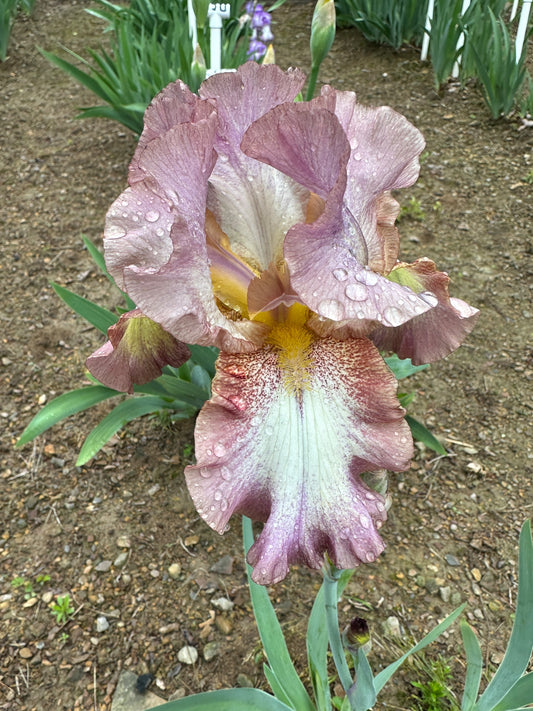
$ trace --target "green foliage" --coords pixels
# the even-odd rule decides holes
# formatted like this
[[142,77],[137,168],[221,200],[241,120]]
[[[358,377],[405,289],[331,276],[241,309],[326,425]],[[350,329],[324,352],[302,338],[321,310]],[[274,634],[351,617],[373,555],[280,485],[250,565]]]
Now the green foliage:
[[412,44],[419,45],[422,40],[426,8],[426,4],[417,0],[397,0],[393,2],[389,0],[336,0],[337,14],[337,19],[339,26],[355,26],[369,41],[390,45],[396,49],[405,44]]
[[[81,109],[80,118],[102,117],[117,121],[138,134],[142,132],[144,111],[154,96],[168,84],[180,78],[195,92],[204,76],[193,65],[194,48],[189,35],[187,7],[187,0],[134,0],[126,7],[113,4],[107,0],[96,0],[102,9],[86,11],[108,23],[105,30],[108,35],[109,49],[87,50],[88,60],[65,48],[65,52],[77,61],[73,63],[56,54],[41,50],[45,57],[95,94],[104,103]],[[232,0],[232,16],[224,22],[222,49],[222,67],[235,67],[245,62],[248,45],[248,26],[241,27],[238,20],[242,2]],[[205,60],[209,64],[209,28],[207,23],[204,28],[198,28],[198,41]]]
[[0,61],[6,61],[7,55],[8,47],[12,29],[17,14],[20,8],[28,15],[32,12],[35,0],[0,0]]
[[[11,582],[11,586],[16,589],[23,587],[24,591],[24,598],[27,600],[31,598],[35,595],[34,583],[30,580],[26,579],[21,576],[16,576]],[[42,587],[46,582],[50,581],[50,576],[46,574],[39,574],[35,579],[35,583]]]
[[413,696],[416,711],[443,711],[446,709],[458,709],[457,705],[448,687],[451,680],[451,671],[449,666],[446,661],[439,657],[426,665],[427,680],[411,682],[411,685],[417,689],[418,693]]
[[508,115],[513,109],[520,93],[526,77],[526,44],[520,60],[516,62],[515,47],[511,39],[509,31],[502,17],[497,17],[489,7],[487,11],[490,24],[490,30],[482,36],[477,32],[471,34],[468,41],[468,50],[471,57],[481,84],[482,95],[494,118]]
[[399,212],[398,220],[405,218],[409,218],[418,221],[423,221],[425,214],[420,201],[413,196],[409,200],[406,204],[401,206],[400,213]]
[[528,173],[524,178],[524,182],[525,182],[531,185],[532,183],[533,185],[533,169],[528,172]]
[[56,602],[50,605],[51,614],[55,617],[57,624],[64,624],[74,612],[74,607],[72,606],[70,597],[67,592],[65,595],[57,597]]

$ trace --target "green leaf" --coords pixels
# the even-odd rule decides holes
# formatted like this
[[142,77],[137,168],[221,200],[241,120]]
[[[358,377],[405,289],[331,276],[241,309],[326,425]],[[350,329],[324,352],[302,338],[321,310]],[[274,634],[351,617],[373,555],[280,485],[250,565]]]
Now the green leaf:
[[27,443],[60,421],[72,415],[82,411],[102,401],[121,394],[119,392],[101,385],[94,385],[68,392],[50,401],[39,411],[24,430],[16,445],[18,447]]
[[526,670],[533,651],[533,627],[531,623],[533,616],[533,542],[531,536],[531,523],[528,519],[523,525],[521,530],[519,548],[519,578],[517,602],[514,622],[510,638],[504,658],[494,676],[475,706],[475,711],[491,711],[506,695]]
[[374,682],[376,693],[379,693],[392,676],[409,656],[423,649],[438,638],[459,616],[465,608],[465,603],[454,611],[432,630],[417,644],[413,647],[401,657],[376,675]]
[[171,407],[168,401],[156,396],[147,395],[127,399],[116,406],[107,416],[103,418],[87,437],[80,451],[76,465],[81,466],[88,462],[106,443],[116,432],[133,419]]
[[[296,711],[316,711],[292,663],[280,625],[265,587],[257,584],[251,579],[251,568],[247,563],[247,570],[250,593],[255,617],[259,633],[268,662],[278,682],[282,687],[286,695],[290,698],[292,706]],[[246,555],[253,542],[252,521],[243,515],[243,538]]]
[[121,291],[117,285],[114,279],[109,273],[106,266],[104,256],[100,251],[88,237],[82,235],[82,239],[88,251],[96,265],[102,272],[113,286],[121,292],[126,302],[127,309],[130,311],[135,309],[135,304],[126,293]]
[[444,447],[434,435],[420,422],[411,416],[409,415],[405,415],[405,419],[410,427],[413,438],[421,442],[440,455],[446,455],[447,453]]
[[493,711],[507,711],[526,704],[533,704],[533,671],[520,678],[498,705],[494,707]]
[[288,705],[290,709],[292,707],[290,699],[283,688],[272,669],[265,663],[263,666],[263,670],[265,677],[273,692],[275,697],[283,703]]
[[373,708],[376,702],[377,697],[373,674],[364,651],[360,647],[354,660],[356,663],[356,679],[355,683],[348,694],[353,707],[360,711],[367,711]]
[[215,363],[219,353],[217,348],[206,346],[201,346],[192,344],[188,346],[191,353],[191,360],[195,363],[201,366],[204,370],[208,372],[211,377],[214,377],[215,373]]
[[[331,701],[327,665],[327,656],[329,639],[328,635],[325,611],[324,582],[320,588],[315,599],[308,623],[306,640],[309,670],[314,692],[315,700],[319,711],[331,711]],[[337,583],[337,595],[341,596],[353,574],[354,570],[343,570]]]
[[462,620],[460,627],[467,660],[467,664],[464,691],[461,706],[461,711],[470,711],[474,706],[477,698],[483,665],[482,654],[478,640],[474,632],[468,623]]
[[429,367],[429,364],[414,366],[409,358],[401,359],[395,354],[391,356],[384,358],[385,361],[397,379],[400,380],[410,376]]
[[101,307],[86,299],[57,284],[52,282],[52,287],[59,297],[71,308],[99,330],[103,333],[106,334],[109,327],[115,324],[118,319],[113,313],[106,309]]
[[290,708],[272,696],[259,689],[240,688],[238,689],[227,689],[202,693],[193,695],[155,707],[154,711],[282,711],[286,711]]

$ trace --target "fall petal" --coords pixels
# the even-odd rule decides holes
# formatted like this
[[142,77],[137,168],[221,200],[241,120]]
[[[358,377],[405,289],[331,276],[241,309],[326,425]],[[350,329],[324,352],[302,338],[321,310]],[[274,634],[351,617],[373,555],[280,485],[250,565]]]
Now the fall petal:
[[[187,484],[199,512],[209,525],[222,534],[232,513],[241,513],[267,523],[248,556],[254,568],[253,579],[264,585],[283,579],[292,563],[302,563],[318,569],[326,551],[338,567],[347,568],[376,559],[384,546],[376,530],[385,518],[385,500],[362,483],[361,472],[384,467],[398,471],[407,467],[412,451],[412,440],[396,397],[396,383],[376,350],[366,338],[342,342],[332,339],[312,340],[300,366],[309,372],[288,373],[290,363],[274,348],[264,348],[251,355],[220,355],[211,401],[205,405],[198,418],[195,433],[197,465],[186,469]],[[302,388],[294,390],[294,377],[301,379]]]
[[449,277],[446,273],[437,271],[434,263],[428,259],[420,259],[411,264],[400,264],[392,270],[389,277],[407,285],[414,291],[423,292],[421,295],[433,304],[433,308],[408,322],[395,328],[378,327],[369,337],[380,349],[394,352],[401,358],[410,358],[415,365],[433,362],[448,355],[455,350],[472,330],[479,316],[479,311],[461,300],[449,297],[448,292]]
[[160,376],[164,365],[178,367],[188,360],[190,353],[186,345],[177,340],[170,334],[162,329],[159,325],[142,314],[138,308],[121,316],[118,322],[108,329],[108,341],[87,359],[86,364],[89,371],[102,383],[108,387],[121,391],[132,393],[134,384],[142,385]]

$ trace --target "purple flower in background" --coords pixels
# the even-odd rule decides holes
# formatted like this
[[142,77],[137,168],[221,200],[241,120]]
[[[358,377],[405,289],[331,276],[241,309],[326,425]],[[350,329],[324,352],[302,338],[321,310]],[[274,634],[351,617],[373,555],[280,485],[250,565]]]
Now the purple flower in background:
[[[181,359],[180,342],[220,347],[211,397],[199,414],[195,428],[196,465],[186,468],[187,484],[200,516],[221,534],[235,512],[265,523],[248,556],[256,583],[270,584],[283,579],[292,563],[319,569],[326,553],[339,569],[375,560],[385,546],[377,531],[386,517],[386,500],[361,479],[365,472],[408,469],[413,441],[396,396],[397,383],[377,348],[391,350],[418,363],[433,361],[453,351],[473,328],[478,312],[463,301],[448,297],[448,277],[426,258],[408,264],[398,261],[399,235],[394,224],[400,207],[389,193],[416,182],[424,139],[405,118],[388,107],[370,108],[359,105],[354,94],[323,87],[321,96],[310,102],[293,102],[306,80],[302,72],[248,62],[235,72],[220,73],[202,83],[197,97],[179,80],[162,91],[146,110],[144,130],[130,167],[129,185],[107,213],[105,248],[107,269],[138,306],[94,361],[107,378],[123,382],[130,344],[138,349],[131,365],[145,377],[137,358],[145,352],[155,373],[168,357]],[[156,334],[156,349],[145,348],[144,333]]]
[[248,2],[246,5],[246,11],[250,19],[252,30],[249,47],[247,54],[248,58],[258,61],[264,56],[267,50],[267,44],[271,42],[274,38],[271,28],[271,14],[265,11],[262,5],[254,2]]

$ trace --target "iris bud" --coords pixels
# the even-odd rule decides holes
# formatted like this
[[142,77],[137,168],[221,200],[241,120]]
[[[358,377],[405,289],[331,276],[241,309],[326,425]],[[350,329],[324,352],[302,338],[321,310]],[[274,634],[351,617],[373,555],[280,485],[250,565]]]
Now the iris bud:
[[313,66],[319,66],[327,55],[332,45],[335,35],[335,22],[336,18],[334,0],[318,0],[313,13],[310,44],[312,63]]

